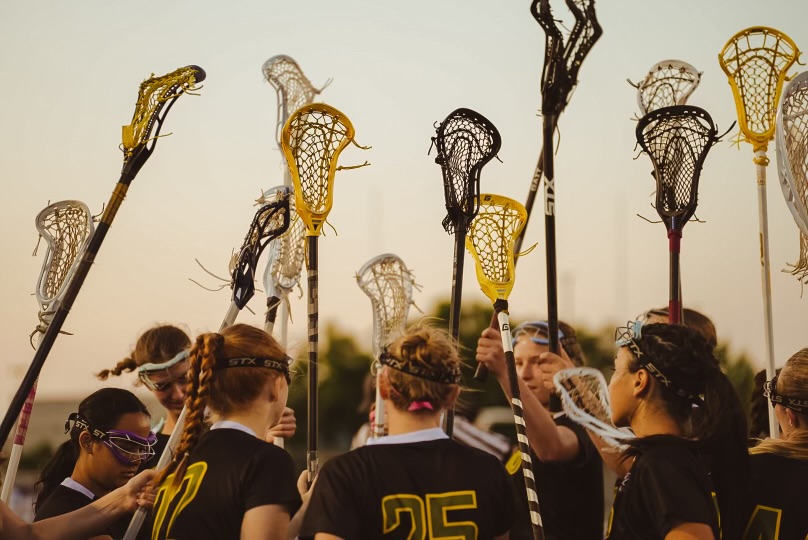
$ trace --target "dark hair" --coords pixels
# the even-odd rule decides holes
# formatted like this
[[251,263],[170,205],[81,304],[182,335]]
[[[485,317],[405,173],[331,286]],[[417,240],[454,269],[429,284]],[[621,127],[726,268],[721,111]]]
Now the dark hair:
[[133,350],[128,357],[118,362],[114,368],[103,370],[96,375],[100,380],[105,380],[110,376],[118,376],[122,373],[134,371],[138,366],[149,363],[157,363],[166,362],[182,351],[190,348],[191,344],[190,338],[182,329],[172,325],[158,325],[144,332],[139,338]]
[[[770,436],[770,432],[768,410],[770,405],[768,400],[764,395],[764,383],[767,381],[765,369],[755,373],[752,392],[750,398],[750,410],[749,437],[754,445],[756,439],[764,439]],[[776,373],[780,374],[780,369],[776,369]]]
[[[682,324],[695,331],[705,339],[712,350],[716,349],[717,343],[717,333],[714,324],[710,318],[703,314],[695,310],[687,308],[683,308],[683,317]],[[663,307],[661,308],[652,310],[647,313],[647,315],[669,316],[669,307]]]
[[[641,354],[641,358],[629,347],[632,354],[629,370],[633,372],[646,368],[649,362],[670,381],[671,385],[653,384],[651,392],[658,392],[658,401],[669,415],[683,425],[690,421],[693,426],[685,438],[670,436],[640,438],[630,442],[629,454],[637,455],[650,445],[665,440],[694,447],[706,451],[708,465],[718,500],[723,538],[740,538],[743,526],[748,467],[748,456],[746,448],[747,429],[745,416],[739,397],[727,376],[722,372],[710,346],[701,334],[683,325],[651,324],[642,327],[642,336],[634,340]],[[694,415],[694,402],[699,404],[699,413]]]
[[[147,407],[130,391],[118,388],[104,388],[95,392],[80,402],[77,412],[93,427],[103,431],[107,431],[113,428],[124,414],[135,413],[142,413],[150,417]],[[73,425],[69,433],[69,440],[61,444],[43,469],[35,485],[37,493],[35,504],[36,512],[61,482],[72,474],[80,453],[79,436],[83,430]]]

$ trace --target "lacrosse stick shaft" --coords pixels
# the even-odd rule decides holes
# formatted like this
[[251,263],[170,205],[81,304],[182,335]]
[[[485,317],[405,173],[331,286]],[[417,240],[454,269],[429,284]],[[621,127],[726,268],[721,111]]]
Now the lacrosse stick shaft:
[[0,498],[4,503],[8,504],[12,493],[19,465],[35,398],[37,386],[36,381],[31,389],[20,414],[18,423],[5,477]]
[[682,324],[682,306],[680,286],[681,281],[680,268],[680,251],[681,231],[672,228],[668,233],[669,243],[669,257],[670,261],[669,280],[669,324]]
[[135,176],[126,171],[121,176],[117,183],[99,223],[92,235],[72,278],[48,328],[42,338],[27,372],[11,402],[0,426],[0,447],[5,443],[24,404],[27,397],[38,378],[46,360],[84,282],[116,214],[125,197],[129,184]]
[[231,302],[227,312],[219,329],[220,332],[228,327],[233,325],[237,317],[240,310],[235,302]]
[[[517,255],[521,252],[521,247],[526,233],[530,215],[535,202],[537,192],[540,185],[543,174],[544,162],[544,147],[540,152],[536,167],[531,182],[525,205],[525,209],[527,213],[527,219],[524,227],[514,243],[514,253]],[[478,364],[474,375],[474,379],[480,382],[486,382],[488,375],[488,370],[484,364]],[[497,314],[494,312],[491,319],[490,327],[494,329],[498,328]],[[514,259],[514,265],[518,264],[519,256]]]
[[[161,455],[155,468],[158,472],[166,467],[171,460],[180,440],[184,427],[187,411],[187,407],[184,406],[173,429],[166,446]],[[122,540],[135,540],[149,512],[150,511],[140,506],[133,516]]]
[[[456,228],[452,283],[452,291],[450,304],[449,323],[450,332],[453,340],[459,345],[459,327],[462,299],[462,290],[465,252],[464,249],[466,237],[466,228],[464,223]],[[454,414],[454,408],[447,409],[444,421],[444,430],[451,439],[453,434]]]
[[374,421],[372,424],[372,437],[375,438],[381,437],[385,435],[387,429],[385,407],[383,398],[379,389],[380,387],[380,378],[381,366],[377,361],[376,370],[376,383],[375,406]]
[[[288,319],[289,315],[288,308],[288,296],[282,299],[279,299],[280,307],[280,315],[281,319],[280,324],[280,331],[279,342],[282,348],[286,350],[288,326]],[[285,440],[281,437],[274,437],[274,444],[281,448],[285,448]],[[267,332],[271,334],[271,331]]]
[[[766,351],[766,367],[767,379],[771,380],[775,374],[775,361],[773,335],[773,326],[770,267],[768,237],[767,197],[766,190],[766,165],[767,161],[765,150],[757,150],[755,154],[755,158],[757,177],[761,259],[761,278],[763,301],[764,324]],[[779,438],[779,424],[774,414],[774,408],[768,408],[770,434],[771,438]]]
[[282,300],[276,296],[267,297],[267,310],[265,320],[264,329],[267,334],[271,335],[273,334],[274,326],[276,322],[279,304]]
[[517,436],[518,446],[521,456],[521,467],[524,478],[534,540],[544,540],[543,528],[538,499],[529,443],[527,436],[518,378],[512,346],[508,312],[503,308],[497,314],[502,342],[505,353],[511,399],[511,404]]
[[309,348],[308,383],[308,411],[307,464],[309,486],[313,482],[318,472],[318,428],[317,424],[318,414],[318,236],[312,235],[307,237],[308,256],[307,261],[308,287],[308,342]]

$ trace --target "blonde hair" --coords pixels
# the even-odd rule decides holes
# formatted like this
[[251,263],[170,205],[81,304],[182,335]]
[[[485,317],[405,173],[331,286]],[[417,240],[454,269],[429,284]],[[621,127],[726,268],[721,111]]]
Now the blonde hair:
[[[808,348],[804,348],[796,353],[786,362],[777,379],[776,393],[799,399],[808,400]],[[750,449],[750,454],[754,455],[768,453],[792,459],[808,460],[808,411],[799,412],[793,411],[800,419],[805,428],[791,435],[788,440],[778,439],[766,439],[756,446]]]
[[252,356],[269,358],[284,362],[285,353],[276,340],[260,329],[244,324],[236,324],[218,333],[208,333],[200,335],[189,353],[189,366],[185,405],[187,409],[185,426],[173,460],[153,481],[153,485],[160,486],[171,473],[175,474],[172,485],[178,487],[181,483],[187,467],[190,453],[206,429],[204,415],[206,406],[221,416],[247,409],[264,389],[269,380],[284,376],[280,372],[270,369],[261,369],[233,367],[213,372],[217,358],[247,357]]
[[[388,352],[400,361],[434,373],[449,373],[459,370],[461,363],[459,352],[456,344],[448,332],[430,326],[422,322],[410,328],[388,347]],[[441,383],[414,376],[388,367],[386,371],[390,385],[390,398],[396,408],[405,411],[415,402],[428,402],[434,411],[451,407],[455,399],[459,385]],[[432,412],[427,408],[418,411]]]
[[170,360],[180,352],[191,347],[191,340],[184,331],[174,325],[158,325],[146,331],[139,337],[133,350],[129,356],[118,362],[114,368],[103,370],[95,375],[98,379],[105,380],[110,376],[118,376],[125,372],[131,372],[141,365],[149,363],[161,363]]

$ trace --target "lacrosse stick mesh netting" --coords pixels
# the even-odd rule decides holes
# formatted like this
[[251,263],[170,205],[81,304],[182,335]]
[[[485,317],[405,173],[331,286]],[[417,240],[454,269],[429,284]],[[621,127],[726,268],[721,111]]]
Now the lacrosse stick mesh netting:
[[644,115],[660,108],[678,105],[684,105],[689,97],[699,84],[702,75],[693,66],[685,62],[677,60],[665,60],[654,65],[642,81],[632,85],[637,88],[638,93],[637,98],[640,109]]

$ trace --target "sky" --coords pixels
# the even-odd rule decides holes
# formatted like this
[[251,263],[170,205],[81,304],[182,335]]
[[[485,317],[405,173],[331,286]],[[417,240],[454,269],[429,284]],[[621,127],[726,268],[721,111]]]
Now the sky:
[[[98,213],[112,191],[121,167],[120,126],[130,122],[139,83],[153,73],[162,74],[192,63],[208,72],[199,96],[183,96],[172,109],[155,152],[131,186],[66,323],[46,363],[40,381],[40,395],[82,397],[99,386],[91,374],[126,357],[140,333],[157,323],[181,324],[191,333],[217,330],[230,302],[229,291],[207,292],[188,280],[219,286],[194,261],[223,276],[232,250],[239,247],[255,212],[254,201],[262,190],[282,183],[282,158],[275,144],[276,96],[260,72],[263,61],[277,54],[292,55],[315,85],[335,79],[319,97],[347,114],[355,126],[357,142],[373,149],[346,148],[339,163],[346,166],[371,161],[371,167],[337,173],[330,229],[320,240],[320,320],[354,333],[361,345],[370,350],[371,309],[352,277],[367,259],[389,251],[402,257],[423,287],[415,302],[427,312],[451,290],[453,239],[440,226],[445,212],[440,169],[428,152],[435,124],[459,106],[474,109],[491,120],[503,136],[499,158],[482,169],[482,190],[524,200],[541,146],[540,85],[545,35],[529,13],[529,1],[421,0],[394,3],[367,0],[321,1],[190,1],[122,3],[101,0],[0,2],[0,180],[4,203],[0,223],[3,262],[0,268],[1,403],[11,397],[34,353],[27,338],[36,325],[38,306],[33,294],[45,250],[30,256],[37,241],[34,218],[51,200],[80,199]],[[560,122],[555,166],[560,317],[593,328],[626,321],[646,309],[668,303],[668,243],[663,225],[644,222],[637,213],[653,220],[651,162],[635,148],[636,92],[625,79],[640,80],[656,62],[674,57],[691,63],[705,74],[689,103],[707,109],[723,133],[737,117],[731,93],[716,54],[735,32],[753,25],[773,26],[808,48],[808,4],[794,0],[599,1],[596,9],[604,32],[580,70],[580,82]],[[683,232],[681,261],[684,303],[713,317],[721,339],[763,367],[764,344],[755,175],[750,144],[735,148],[727,139],[711,150],[700,179],[698,217],[706,223],[688,223]],[[780,271],[799,256],[798,232],[778,186],[773,143],[769,148],[768,199],[776,360],[779,365],[803,346],[808,303],[796,278]],[[541,318],[546,311],[543,219],[532,219],[524,245],[539,247],[520,261],[510,302],[512,319]],[[292,298],[291,352],[305,351],[305,299]],[[463,300],[488,302],[476,283],[472,260],[467,256]],[[261,325],[265,300],[259,292],[238,321]],[[570,19],[563,1],[552,3],[559,17]],[[115,383],[130,386],[131,376]]]

